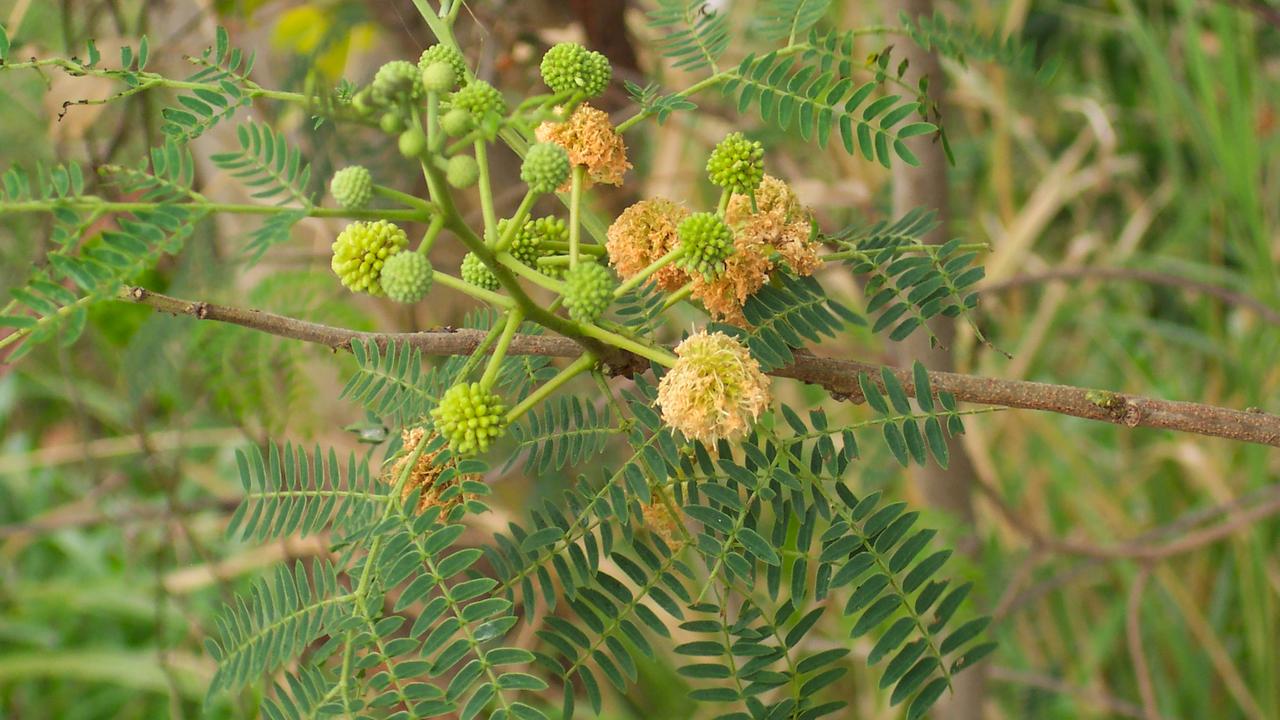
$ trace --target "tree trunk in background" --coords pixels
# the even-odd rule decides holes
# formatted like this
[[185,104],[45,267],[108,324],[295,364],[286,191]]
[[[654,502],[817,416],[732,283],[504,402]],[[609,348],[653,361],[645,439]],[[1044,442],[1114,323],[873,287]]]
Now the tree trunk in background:
[[[893,210],[896,218],[917,207],[931,208],[938,212],[939,227],[925,239],[932,243],[945,242],[949,237],[948,163],[941,144],[928,136],[920,136],[907,141],[921,162],[917,168],[898,161],[893,167]],[[957,437],[949,440],[950,462],[947,470],[932,464],[912,470],[912,482],[929,505],[951,515],[964,529],[972,528],[974,519],[973,497],[974,469],[962,442]],[[944,720],[976,720],[982,717],[985,694],[986,664],[982,663],[961,673],[953,682],[954,694],[944,697],[935,710],[935,716]],[[945,111],[945,88],[944,77],[938,58],[908,41],[895,44],[893,66],[902,58],[909,59],[909,68],[904,79],[914,86],[921,75],[929,77],[929,95]],[[918,359],[930,369],[953,370],[950,350],[930,347],[928,334],[918,331],[908,339],[891,347],[896,364],[906,367]],[[886,9],[888,17],[896,17],[900,11],[912,16],[933,14],[933,0],[893,0]],[[937,315],[929,324],[945,348],[951,347],[955,332],[954,321]],[[954,539],[962,552],[973,553],[978,547],[974,536],[959,536]]]

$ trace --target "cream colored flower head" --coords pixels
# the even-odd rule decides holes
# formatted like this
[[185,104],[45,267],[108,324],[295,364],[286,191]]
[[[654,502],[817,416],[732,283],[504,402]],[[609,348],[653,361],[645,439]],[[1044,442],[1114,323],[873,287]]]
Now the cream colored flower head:
[[812,220],[809,213],[801,204],[796,194],[786,182],[770,175],[766,175],[755,193],[755,207],[754,212],[750,196],[736,195],[732,197],[725,214],[726,221],[740,237],[769,246],[776,250],[791,270],[801,275],[811,275],[821,264],[818,244],[811,238]]
[[769,380],[745,347],[724,333],[700,331],[687,338],[674,349],[679,360],[663,377],[658,388],[658,402],[664,422],[683,433],[689,439],[711,444],[721,439],[736,439],[746,434],[770,404]]
[[[664,198],[654,198],[640,201],[625,209],[608,229],[606,248],[611,263],[621,278],[626,279],[640,272],[676,247],[679,241],[677,229],[680,222],[690,215],[690,210],[683,205]],[[667,264],[650,278],[660,289],[671,292],[677,290],[689,281],[689,274],[673,264]]]
[[[587,104],[578,107],[566,122],[558,123],[543,122],[535,131],[537,141],[555,143],[565,148],[573,165],[586,167],[588,179],[593,182],[621,186],[624,173],[632,167],[626,156],[626,148],[622,137],[610,122],[608,114]],[[566,191],[569,187],[567,182],[559,190]]]

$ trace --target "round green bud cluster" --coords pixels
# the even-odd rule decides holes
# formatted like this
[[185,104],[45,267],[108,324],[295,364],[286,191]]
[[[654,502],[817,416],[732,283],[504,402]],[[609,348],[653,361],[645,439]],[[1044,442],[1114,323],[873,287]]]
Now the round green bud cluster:
[[458,137],[465,134],[475,127],[469,112],[460,108],[452,108],[442,116],[440,121],[441,127],[448,136],[453,137]]
[[746,195],[753,193],[760,184],[764,176],[763,158],[764,152],[762,144],[756,141],[748,140],[741,132],[735,132],[726,136],[713,150],[706,165],[706,170],[712,183],[731,192]]
[[497,278],[483,261],[472,252],[465,255],[461,264],[460,273],[464,281],[478,288],[489,290],[496,290],[501,286]]
[[381,220],[374,222],[354,222],[341,232],[332,246],[333,257],[330,265],[345,286],[354,292],[366,292],[371,295],[378,296],[383,294],[380,276],[386,260],[403,249],[407,244],[407,235],[401,228],[389,222]]
[[521,178],[534,194],[548,194],[553,192],[568,179],[571,167],[567,152],[561,145],[554,143],[537,143],[530,147],[523,161],[521,169]]
[[375,98],[385,101],[404,99],[414,100],[421,97],[423,91],[421,77],[421,71],[413,64],[407,61],[395,60],[384,64],[377,72],[371,85]]
[[379,126],[384,133],[391,134],[396,134],[405,130],[405,123],[404,119],[398,112],[392,111],[388,111],[383,114],[379,120]]
[[725,260],[734,252],[734,238],[732,229],[715,213],[693,213],[680,223],[677,230],[682,252],[676,264],[690,274],[699,274],[709,281],[723,273],[725,269]]
[[422,84],[426,91],[439,93],[451,91],[456,84],[457,76],[452,67],[443,62],[437,62],[429,65],[421,71]]
[[340,207],[347,209],[362,209],[367,206],[372,196],[372,190],[373,184],[370,172],[365,167],[356,165],[344,168],[335,173],[330,184],[330,191]]
[[467,66],[464,58],[458,50],[452,47],[436,44],[425,49],[421,55],[418,64],[419,70],[425,73],[428,68],[437,63],[443,63],[452,70],[456,83],[466,84],[466,78]]
[[478,121],[489,115],[501,115],[506,113],[506,103],[500,91],[485,81],[477,80],[454,92],[450,97],[450,107],[460,109],[468,113],[474,121]]
[[426,296],[430,289],[433,279],[433,269],[427,258],[422,253],[405,251],[391,255],[384,263],[380,278],[381,285],[387,297],[399,303],[416,303]]
[[398,147],[401,154],[405,157],[411,159],[421,157],[427,148],[427,139],[421,128],[415,125],[403,131],[398,138]]
[[500,396],[489,392],[481,387],[480,383],[462,383],[447,390],[432,414],[436,429],[448,442],[452,451],[459,455],[469,455],[488,451],[493,440],[501,436],[505,429],[505,418],[506,408]]
[[478,181],[480,172],[478,162],[470,155],[457,155],[449,159],[446,168],[446,180],[452,186],[459,189],[464,189],[472,186]]
[[567,242],[568,232],[567,225],[563,219],[549,216],[526,222],[516,234],[508,248],[508,252],[522,263],[534,269],[539,269],[537,259],[553,253],[547,246],[547,242]]
[[565,274],[564,304],[568,308],[570,317],[578,322],[591,323],[599,319],[612,300],[616,282],[607,268],[595,262],[584,262],[570,268]]
[[544,54],[540,66],[540,72],[545,84],[556,93],[573,92],[580,92],[590,97],[599,96],[607,87],[611,78],[612,70],[608,59],[600,53],[588,50],[578,43],[564,42],[555,45]]

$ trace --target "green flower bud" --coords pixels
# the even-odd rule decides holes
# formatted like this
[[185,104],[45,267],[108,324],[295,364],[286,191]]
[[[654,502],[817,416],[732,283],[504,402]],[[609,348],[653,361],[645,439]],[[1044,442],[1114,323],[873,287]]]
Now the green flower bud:
[[506,103],[500,91],[485,81],[477,80],[454,92],[450,97],[450,106],[467,112],[477,124],[487,116],[494,115],[502,115],[506,113]]
[[398,112],[392,111],[388,111],[382,115],[379,121],[379,125],[383,132],[389,134],[397,134],[403,131],[406,126],[403,118]]
[[335,173],[330,184],[330,191],[340,207],[347,209],[362,209],[367,206],[372,196],[372,190],[373,182],[369,171],[362,166],[357,165],[344,168]]
[[732,229],[719,217],[712,213],[693,213],[678,225],[678,235],[682,252],[675,264],[690,274],[701,274],[708,282],[714,279],[725,271],[725,260],[734,252],[734,238]]
[[733,193],[745,195],[751,195],[760,184],[764,176],[763,159],[764,150],[761,143],[749,140],[741,132],[735,132],[726,136],[713,150],[706,165],[706,170],[712,183]]
[[386,221],[352,223],[341,233],[332,245],[333,257],[330,265],[344,286],[355,292],[366,292],[371,295],[378,296],[383,294],[380,277],[386,260],[403,249],[407,244],[407,236],[401,228]]
[[442,63],[448,66],[453,72],[455,82],[466,85],[467,66],[464,58],[459,51],[452,47],[437,44],[429,47],[421,54],[418,64],[419,69],[424,72],[433,64]]
[[421,77],[421,71],[412,63],[401,60],[385,63],[377,72],[371,86],[375,98],[384,102],[390,102],[400,100],[414,100],[420,98],[423,93]]
[[540,71],[545,84],[556,93],[580,92],[591,98],[600,94],[607,88],[611,78],[612,70],[607,58],[602,54],[588,50],[579,44],[564,42],[554,46],[545,53],[540,65]]
[[510,254],[524,264],[532,268],[541,270],[537,259],[553,253],[545,244],[549,242],[565,242],[568,237],[568,230],[565,221],[559,218],[549,216],[527,221],[515,235],[507,250]]
[[475,185],[479,178],[479,165],[473,157],[468,155],[457,155],[449,159],[446,168],[446,180],[452,186],[459,189],[464,189]]
[[606,267],[594,262],[583,262],[565,272],[564,280],[565,284],[564,303],[572,319],[579,322],[590,323],[599,319],[612,300],[616,282],[613,276]]
[[501,397],[482,388],[479,383],[462,383],[447,390],[432,414],[436,429],[449,443],[450,449],[455,453],[463,456],[488,451],[493,440],[500,437],[506,430],[505,416],[506,408]]
[[427,66],[422,72],[422,83],[426,91],[440,93],[452,90],[456,83],[457,76],[453,69],[445,62],[436,62]]
[[414,126],[401,133],[398,139],[398,145],[400,153],[407,158],[418,158],[424,153],[427,147],[427,139],[420,127]]
[[459,137],[471,131],[474,127],[470,113],[460,108],[452,108],[442,116],[440,122],[441,127],[446,134],[451,137]]
[[433,269],[427,258],[422,253],[403,251],[390,256],[384,263],[380,278],[381,285],[387,297],[399,303],[416,303],[428,294],[433,281]]
[[568,154],[562,146],[554,143],[538,143],[531,146],[525,156],[521,169],[521,178],[534,194],[548,194],[553,192],[568,179],[570,172],[570,164]]
[[468,253],[464,256],[461,266],[460,273],[463,280],[469,284],[482,289],[497,290],[500,286],[500,282],[484,262],[473,253]]

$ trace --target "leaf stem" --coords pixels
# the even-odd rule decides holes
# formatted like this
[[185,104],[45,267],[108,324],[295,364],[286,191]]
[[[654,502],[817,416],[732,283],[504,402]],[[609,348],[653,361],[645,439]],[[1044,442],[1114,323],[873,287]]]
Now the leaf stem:
[[506,323],[489,359],[488,363],[480,381],[481,388],[487,391],[492,387],[497,378],[502,362],[519,326],[523,319],[523,314],[518,307],[510,310],[506,318]]
[[678,245],[667,253],[618,286],[614,293],[615,298],[621,297],[644,282],[664,267],[680,257],[683,252],[683,245]]
[[474,144],[475,159],[479,168],[479,192],[484,222],[484,236],[486,243],[492,246],[496,245],[498,237],[496,216],[491,186],[490,171],[487,153],[487,145],[483,139],[477,139]]
[[509,424],[517,420],[527,412],[548,397],[563,385],[581,373],[595,367],[597,360],[590,352],[584,354],[530,394],[508,412],[504,421]]
[[490,304],[509,310],[516,306],[515,301],[511,298],[470,284],[459,278],[437,271],[433,271],[434,282],[446,287],[459,291]]
[[581,214],[582,196],[586,170],[585,166],[575,165],[572,172],[570,200],[569,243],[570,269],[578,264],[581,232]]

